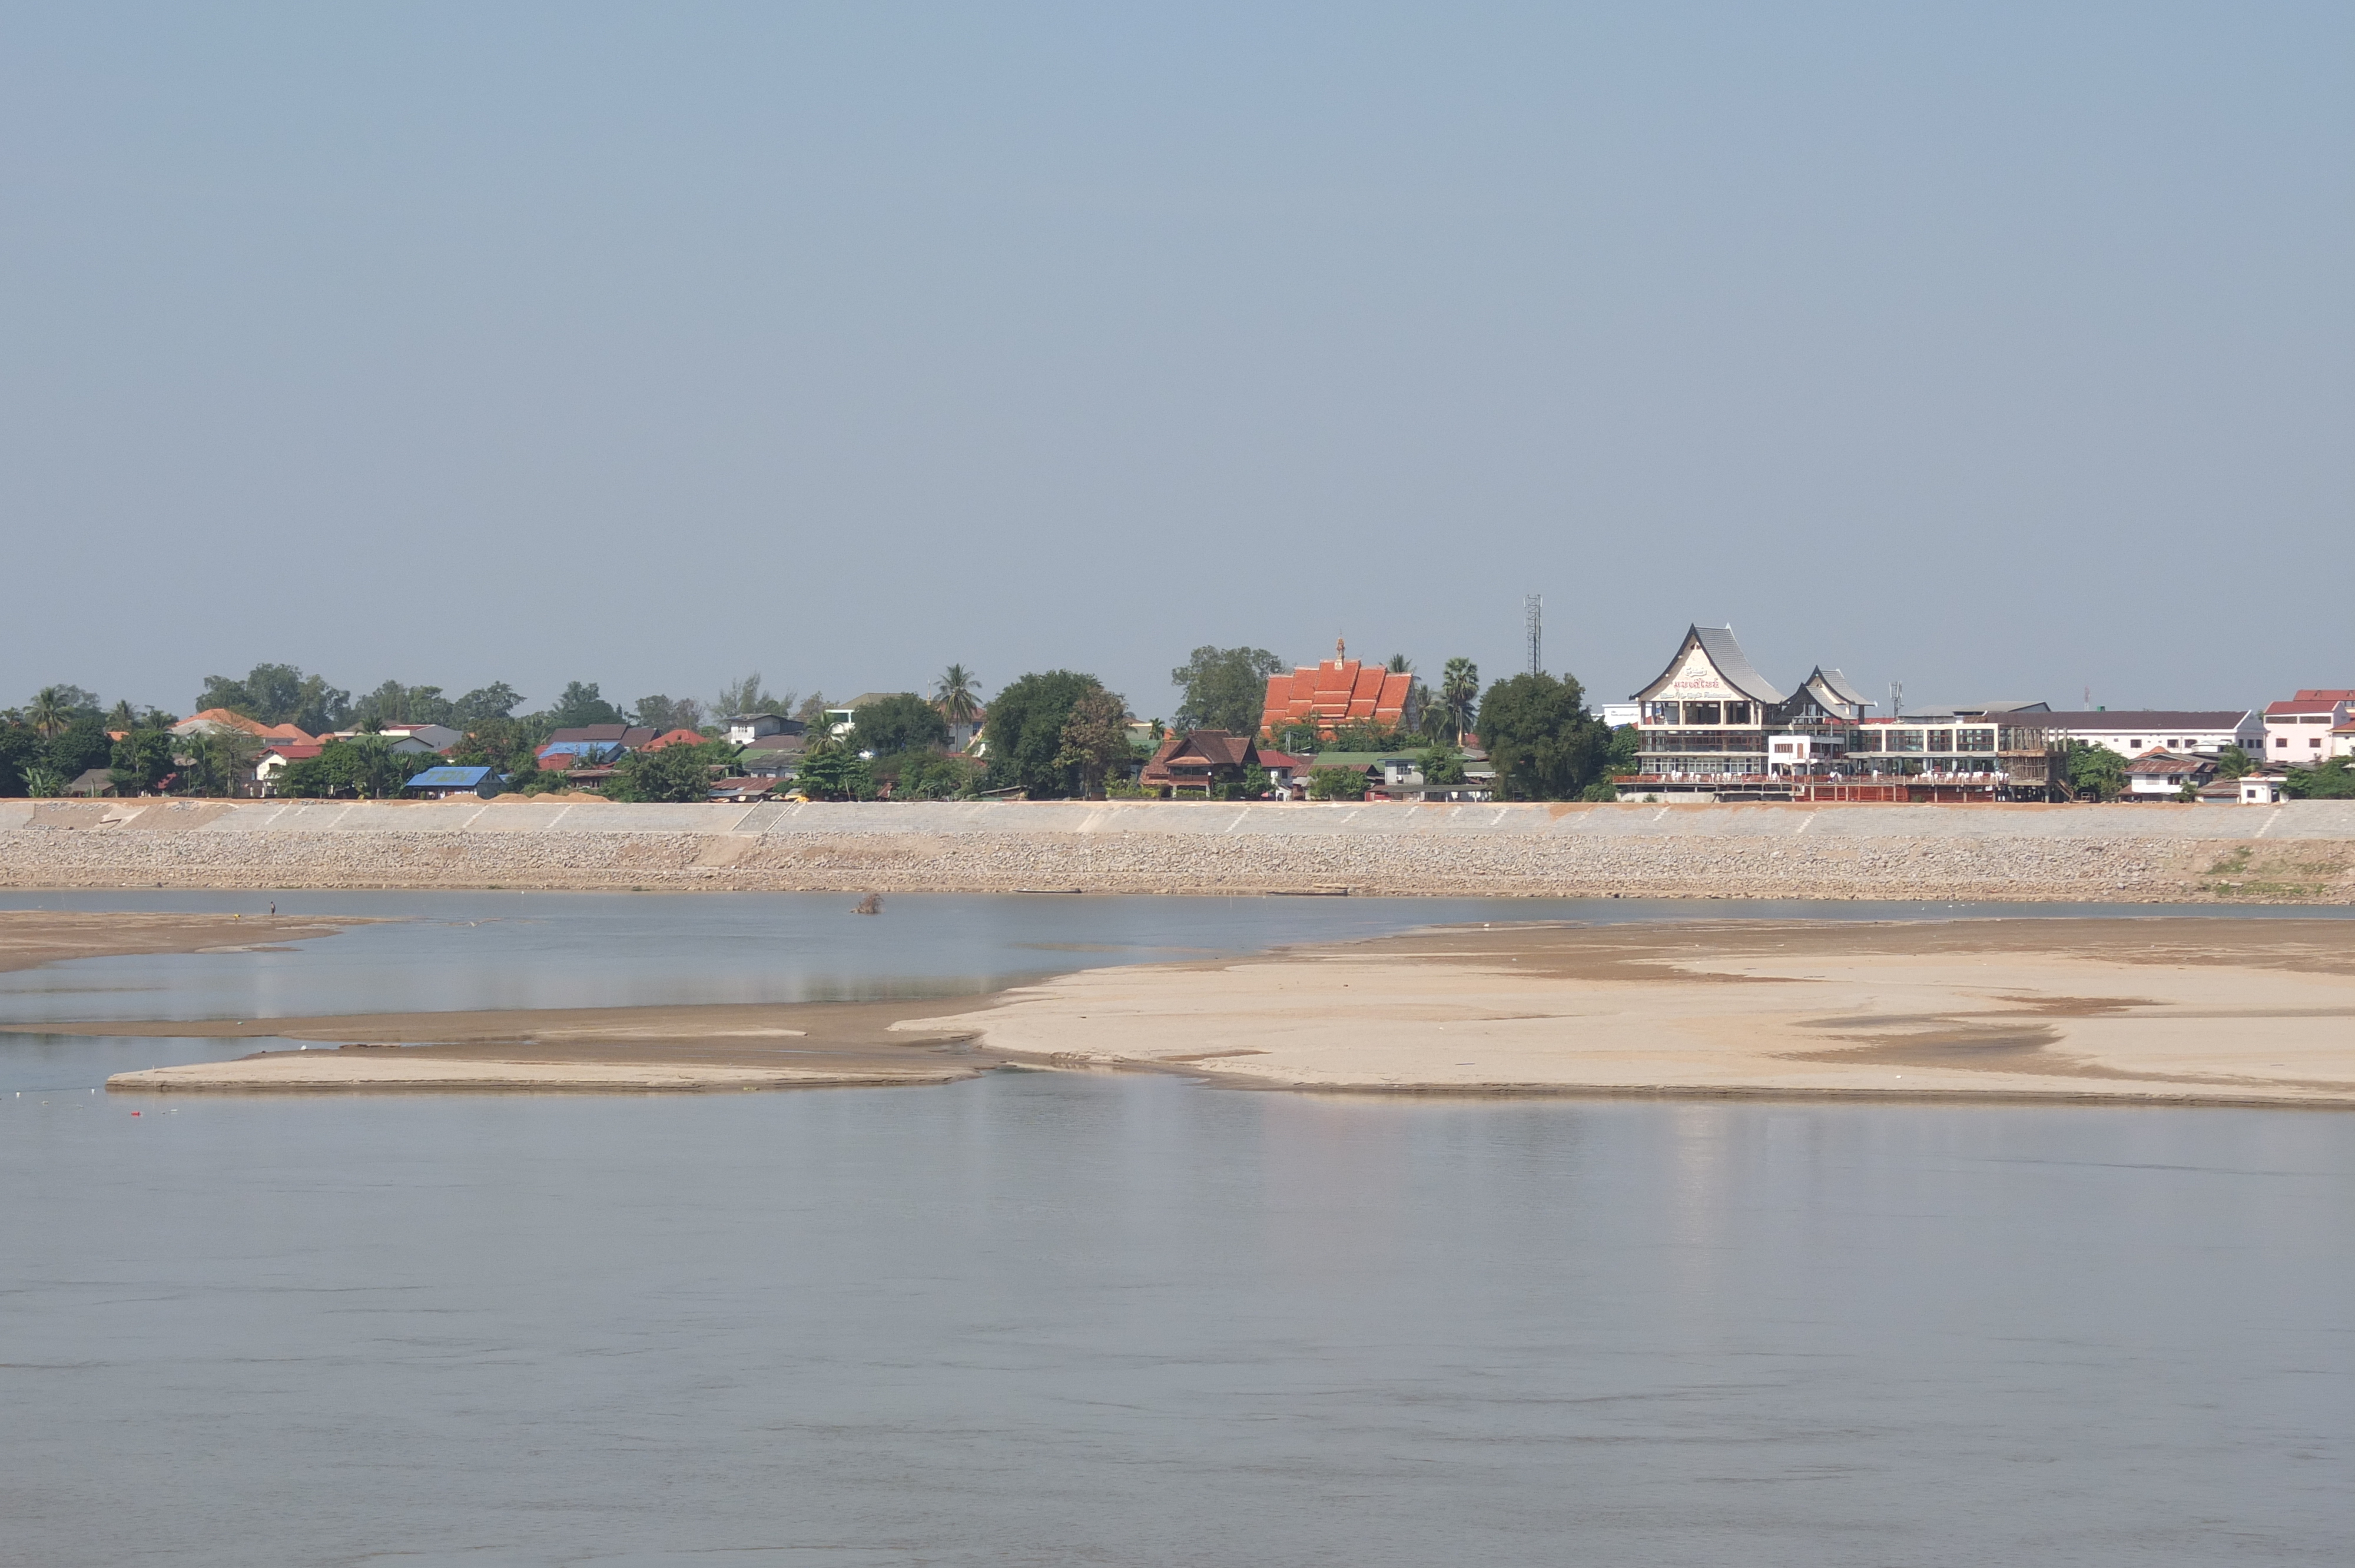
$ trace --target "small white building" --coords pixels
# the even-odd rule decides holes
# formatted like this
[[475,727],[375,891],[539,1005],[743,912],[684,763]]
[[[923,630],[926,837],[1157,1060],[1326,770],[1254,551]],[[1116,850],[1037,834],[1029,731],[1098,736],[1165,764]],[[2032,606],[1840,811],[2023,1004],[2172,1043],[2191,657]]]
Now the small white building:
[[2283,799],[2282,780],[2278,775],[2251,773],[2239,779],[2239,798],[2242,804],[2279,804]]
[[1844,743],[1827,735],[1777,733],[1766,736],[1768,773],[1781,775],[1818,772],[1846,754]]
[[773,736],[783,735],[801,736],[806,728],[802,723],[787,716],[770,712],[730,715],[727,719],[726,739],[732,744],[744,746]]

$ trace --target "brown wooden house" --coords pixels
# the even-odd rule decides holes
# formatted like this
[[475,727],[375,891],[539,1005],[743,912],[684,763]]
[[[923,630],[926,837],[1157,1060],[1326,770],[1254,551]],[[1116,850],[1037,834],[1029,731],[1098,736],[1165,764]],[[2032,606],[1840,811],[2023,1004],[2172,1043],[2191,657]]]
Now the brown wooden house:
[[1140,774],[1140,784],[1172,797],[1195,795],[1209,799],[1217,784],[1241,782],[1245,769],[1258,762],[1255,743],[1251,737],[1216,729],[1197,729],[1181,736],[1168,736]]

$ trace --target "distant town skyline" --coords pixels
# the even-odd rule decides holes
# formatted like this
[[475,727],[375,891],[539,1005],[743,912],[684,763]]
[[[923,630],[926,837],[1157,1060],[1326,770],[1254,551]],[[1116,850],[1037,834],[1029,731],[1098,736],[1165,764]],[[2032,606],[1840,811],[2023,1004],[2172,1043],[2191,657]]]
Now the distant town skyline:
[[1176,708],[1167,673],[1200,644],[1412,658],[1427,681],[1454,655],[1494,679],[1520,667],[1523,595],[1544,594],[1546,665],[1618,702],[1655,676],[1689,623],[1730,624],[1771,682],[1838,665],[1878,705],[2019,699],[2122,707],[2239,707],[2355,680],[2344,605],[2279,583],[2341,584],[2355,571],[2355,100],[2343,90],[2355,19],[2344,7],[1474,10],[1211,6],[1119,15],[1085,7],[314,9],[135,5],[1,14],[0,495],[18,589],[0,622],[0,705],[59,681],[186,714],[204,678],[284,660],[343,685],[512,683],[537,707],[571,681],[701,699],[750,667],[802,694],[916,689],[958,661],[994,692],[1027,671],[1088,670],[1149,718]]

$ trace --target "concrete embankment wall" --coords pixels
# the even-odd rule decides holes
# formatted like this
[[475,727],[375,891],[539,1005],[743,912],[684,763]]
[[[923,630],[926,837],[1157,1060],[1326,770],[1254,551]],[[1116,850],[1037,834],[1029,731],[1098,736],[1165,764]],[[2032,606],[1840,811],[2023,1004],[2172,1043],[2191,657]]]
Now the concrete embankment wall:
[[1363,894],[2288,901],[2355,902],[2355,802],[2307,801],[2264,807],[2147,804],[2084,806],[1183,804],[1143,802],[647,805],[516,800],[423,803],[0,801],[0,886],[14,888],[444,887],[1255,893],[1343,890]]

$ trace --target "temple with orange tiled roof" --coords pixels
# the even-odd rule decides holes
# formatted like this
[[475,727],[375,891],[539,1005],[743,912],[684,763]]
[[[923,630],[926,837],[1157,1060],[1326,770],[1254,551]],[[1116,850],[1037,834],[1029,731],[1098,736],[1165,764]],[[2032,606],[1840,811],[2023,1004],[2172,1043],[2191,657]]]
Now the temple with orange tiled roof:
[[1338,726],[1358,722],[1394,726],[1402,724],[1414,679],[1411,673],[1391,672],[1347,657],[1345,641],[1337,638],[1336,659],[1269,677],[1261,733],[1273,739],[1289,726],[1314,724],[1320,736],[1330,736]]

